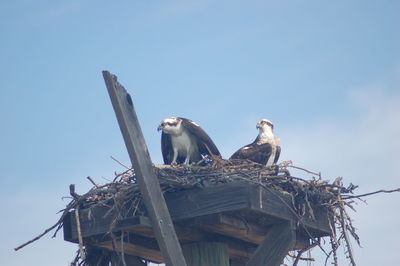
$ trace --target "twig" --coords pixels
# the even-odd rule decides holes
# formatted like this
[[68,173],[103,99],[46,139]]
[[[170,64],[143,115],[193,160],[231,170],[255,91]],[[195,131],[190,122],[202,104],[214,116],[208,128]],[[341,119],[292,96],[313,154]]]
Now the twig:
[[98,185],[94,182],[90,176],[87,176],[87,179],[97,188],[99,188],[99,185]]
[[355,198],[359,198],[372,195],[374,194],[383,193],[387,193],[400,192],[400,188],[396,188],[398,189],[390,190],[379,190],[377,191],[364,194],[351,196],[344,196],[341,198],[345,200]]
[[75,190],[75,186],[74,184],[70,184],[69,188],[70,190],[70,194],[75,200],[80,201],[78,200],[82,197],[76,193]]
[[301,170],[311,174],[315,175],[319,177],[321,177],[321,173],[316,173],[311,171],[304,168],[299,167],[292,165],[288,165],[285,167],[289,167]]
[[51,231],[57,226],[58,226],[58,223],[55,224],[51,227],[45,230],[43,233],[29,241],[13,249],[16,251],[17,251],[22,248],[36,241],[46,234]]
[[79,216],[79,206],[77,205],[75,209],[75,216],[77,227],[78,238],[79,242],[80,258],[83,260],[85,260],[85,255],[83,247],[83,242],[81,228]]
[[295,260],[292,266],[297,266],[297,265],[300,260],[309,261],[316,261],[312,258],[302,258],[301,255],[305,252],[315,247],[317,244],[313,243],[315,244],[311,245],[310,246],[300,250],[295,258]]
[[351,244],[349,239],[347,231],[347,227],[345,219],[345,214],[344,209],[345,207],[342,200],[341,199],[340,190],[338,196],[338,197],[340,205],[339,211],[340,213],[340,222],[343,236],[345,240],[348,254],[348,258],[350,259],[351,265],[356,266],[356,265],[352,252]]
[[75,258],[74,259],[70,264],[70,266],[76,266],[78,262],[80,257],[79,256],[79,252],[77,252]]
[[127,266],[125,259],[124,248],[124,231],[122,231],[121,234],[121,252],[122,262],[123,266]]
[[118,177],[122,176],[128,173],[128,172],[133,170],[133,168],[131,168],[119,174],[115,174],[115,176],[112,182],[115,182],[116,181]]
[[124,164],[112,156],[110,156],[111,158],[112,159],[122,166],[129,170],[132,168],[130,167],[129,167]]
[[[58,226],[59,226],[62,224],[63,220],[67,214],[68,214],[70,209],[74,208],[76,204],[76,202],[74,199],[73,201],[69,203],[63,212],[63,213],[59,219],[54,225],[47,229],[41,234],[21,245],[13,249],[16,251],[38,240],[49,232],[51,231]],[[54,234],[53,238],[55,236]]]

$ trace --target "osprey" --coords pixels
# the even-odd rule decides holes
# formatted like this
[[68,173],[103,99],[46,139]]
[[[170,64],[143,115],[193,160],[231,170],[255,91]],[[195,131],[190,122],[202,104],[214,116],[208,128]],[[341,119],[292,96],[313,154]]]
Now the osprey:
[[218,149],[206,132],[198,125],[189,119],[178,117],[170,117],[170,118],[163,119],[158,127],[158,131],[162,130],[161,145],[164,164],[184,164],[188,165],[200,161],[204,156],[211,155],[215,155],[220,156],[220,153]]
[[257,137],[252,143],[241,148],[232,155],[229,159],[247,159],[267,166],[271,166],[277,162],[279,158],[281,149],[279,145],[280,139],[275,138],[273,132],[273,126],[272,122],[266,119],[262,119],[257,123],[256,128],[260,131]]

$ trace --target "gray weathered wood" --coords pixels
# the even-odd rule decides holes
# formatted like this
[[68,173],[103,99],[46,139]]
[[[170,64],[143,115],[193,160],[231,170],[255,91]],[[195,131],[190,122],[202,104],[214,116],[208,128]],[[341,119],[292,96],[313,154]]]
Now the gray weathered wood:
[[[253,218],[256,221],[263,220],[264,222],[260,226],[291,220],[296,221],[296,217],[282,201],[291,204],[291,200],[287,195],[281,194],[281,199],[274,194],[255,185],[243,183],[231,183],[213,187],[199,188],[169,193],[165,196],[171,216],[175,222],[198,217],[226,212],[233,212],[236,214],[244,215],[247,225],[244,226],[247,232],[238,233],[234,237],[255,243],[260,243],[262,239],[251,236],[257,234],[264,236],[260,229],[255,229],[251,226]],[[90,209],[81,209],[80,214],[82,237],[88,237],[107,233],[114,218],[112,215],[107,216],[105,215],[110,209],[105,206],[97,206]],[[314,211],[316,221],[306,217],[302,219],[305,225],[311,232],[313,237],[320,237],[329,235],[330,231],[328,217],[326,210]],[[67,215],[64,220],[64,236],[66,241],[73,241],[77,240],[76,220]],[[114,228],[115,231],[124,230],[124,227],[146,226],[146,221],[141,217],[128,217],[125,219],[117,222]],[[232,235],[228,230],[229,228],[226,219],[223,233],[233,237],[234,230],[239,230],[244,227],[238,224],[232,224]],[[207,228],[207,222],[202,222],[203,229],[219,233],[217,224],[213,225],[213,228]],[[303,227],[299,225],[298,233],[302,233]],[[311,238],[304,232],[301,234],[306,238]]]
[[[123,244],[124,254],[127,255],[132,255],[141,257],[159,263],[165,262],[165,261],[160,251],[159,246],[157,242],[154,238],[149,238],[133,234],[129,234],[129,237],[125,239]],[[92,244],[91,245],[99,248],[106,249],[112,251],[122,252],[122,245],[121,241],[119,237],[117,237],[113,244],[112,238],[107,238],[101,242]]]
[[285,257],[288,252],[295,243],[296,239],[295,229],[293,223],[289,221],[279,224],[273,225],[268,233],[264,242],[260,244],[246,265],[247,266],[279,266]]
[[200,241],[200,242],[191,243],[189,244],[183,245],[183,250],[188,266],[203,266],[207,265],[214,266],[229,266],[229,258],[227,246],[225,243]]
[[153,171],[152,164],[138,120],[136,115],[131,97],[122,85],[117,81],[117,77],[111,74],[107,71],[103,71],[103,75],[110,98],[128,151],[131,162],[135,169],[136,177],[142,193],[147,210],[149,214],[156,237],[162,253],[167,265],[180,266],[186,265],[173,225],[172,221],[159,185],[158,179]]
[[[250,193],[251,201],[250,205],[252,210],[285,220],[298,221],[300,217],[297,213],[293,206],[291,195],[282,193],[267,187],[256,186],[252,188],[252,193]],[[300,225],[305,225],[299,227],[299,231],[303,231],[302,233],[312,238],[319,236],[323,233],[326,233],[322,235],[330,235],[331,231],[329,223],[329,217],[326,208],[314,208],[315,219],[311,218],[307,213],[301,219]],[[307,229],[304,232],[304,226]]]

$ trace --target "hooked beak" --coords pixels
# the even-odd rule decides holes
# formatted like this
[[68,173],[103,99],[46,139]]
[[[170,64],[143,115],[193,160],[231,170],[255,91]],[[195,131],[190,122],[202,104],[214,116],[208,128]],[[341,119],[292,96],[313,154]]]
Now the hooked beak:
[[256,129],[260,129],[261,128],[261,124],[259,123],[257,123],[256,128]]
[[163,126],[161,125],[159,125],[157,129],[158,132],[163,129]]

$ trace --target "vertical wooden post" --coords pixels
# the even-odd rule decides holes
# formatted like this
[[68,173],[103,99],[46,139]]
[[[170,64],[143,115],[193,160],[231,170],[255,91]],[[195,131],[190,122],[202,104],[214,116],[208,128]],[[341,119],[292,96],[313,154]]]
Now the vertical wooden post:
[[266,239],[259,246],[254,253],[246,265],[247,266],[279,266],[283,260],[290,249],[295,244],[296,238],[295,230],[294,225],[292,221],[288,221],[280,224],[273,225],[268,233],[267,232]]
[[156,238],[165,261],[168,266],[186,266],[182,251],[174,229],[174,227],[156,176],[153,171],[153,167],[138,120],[136,115],[131,97],[122,85],[117,81],[117,77],[111,74],[107,71],[103,71],[103,75],[110,98],[129,154],[130,159],[135,170],[136,178],[143,196],[145,205],[149,215]]
[[200,241],[193,243],[187,244],[182,247],[185,258],[188,266],[203,266],[207,265],[212,266],[229,266],[229,257],[226,243]]

